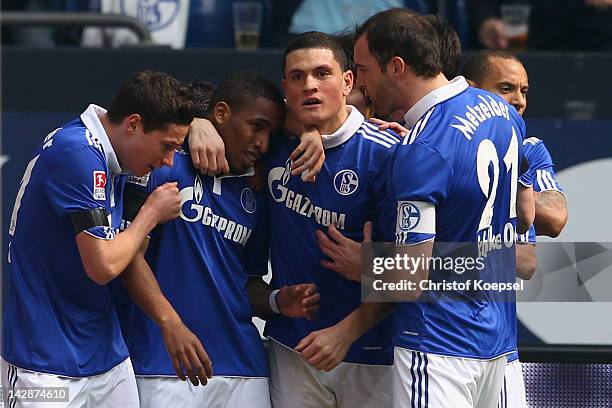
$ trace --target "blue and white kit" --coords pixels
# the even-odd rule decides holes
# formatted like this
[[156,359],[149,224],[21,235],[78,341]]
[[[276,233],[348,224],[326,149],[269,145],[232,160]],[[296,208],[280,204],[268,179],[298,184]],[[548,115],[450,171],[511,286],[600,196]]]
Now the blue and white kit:
[[[267,377],[269,373],[266,353],[258,331],[252,322],[252,311],[247,292],[248,275],[262,276],[267,273],[268,248],[267,227],[267,210],[264,192],[254,192],[247,184],[247,177],[235,176],[209,177],[201,175],[194,169],[190,153],[182,151],[175,154],[173,167],[157,169],[145,177],[129,179],[126,187],[148,193],[167,182],[178,182],[181,199],[181,211],[178,219],[159,226],[152,232],[146,258],[164,294],[185,323],[201,341],[213,363],[215,376],[250,377]],[[120,317],[136,375],[141,376],[176,376],[171,360],[165,348],[160,328],[136,306],[122,302]]]
[[128,358],[128,351],[121,335],[119,324],[108,287],[98,285],[85,273],[75,240],[75,232],[70,216],[83,210],[104,209],[109,213],[110,227],[97,227],[86,229],[85,233],[104,240],[113,239],[121,221],[123,184],[126,178],[119,175],[121,171],[117,158],[98,116],[105,114],[105,110],[92,104],[81,116],[47,135],[28,164],[18,192],[9,227],[9,263],[4,314],[2,357],[10,364],[28,370],[70,377],[85,377],[105,373]]
[[[271,148],[267,158],[268,187],[270,195],[272,286],[278,287],[306,282],[315,283],[321,296],[320,307],[315,320],[291,319],[276,315],[267,322],[265,335],[292,349],[303,338],[314,331],[335,325],[361,304],[360,284],[346,279],[338,273],[325,268],[321,264],[321,260],[326,259],[317,242],[316,231],[320,230],[326,233],[328,224],[334,224],[342,235],[359,242],[363,241],[363,225],[369,220],[374,222],[374,239],[380,236],[380,230],[392,228],[391,222],[386,223],[378,216],[385,212],[384,207],[393,205],[388,199],[386,186],[389,158],[399,138],[391,132],[379,132],[375,125],[366,122],[357,109],[350,107],[351,111],[346,121],[335,133],[324,138],[326,160],[314,183],[304,183],[299,177],[290,175],[290,154],[298,144],[300,140],[285,138],[277,141]],[[343,361],[362,364],[391,365],[393,360],[391,341],[392,321],[385,319],[366,333],[352,345]]]

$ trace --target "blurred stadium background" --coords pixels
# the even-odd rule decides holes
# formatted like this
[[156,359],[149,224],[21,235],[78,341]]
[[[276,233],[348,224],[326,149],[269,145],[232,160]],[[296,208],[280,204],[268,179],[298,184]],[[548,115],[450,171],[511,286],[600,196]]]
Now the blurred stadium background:
[[[612,53],[604,51],[535,51],[522,49],[519,54],[529,74],[529,105],[525,117],[529,135],[543,139],[555,162],[559,181],[568,196],[569,222],[555,244],[545,244],[538,247],[539,272],[529,286],[538,293],[572,281],[575,292],[556,297],[534,296],[519,304],[521,360],[525,362],[525,379],[530,407],[612,407],[612,258],[610,250],[612,239],[612,90]],[[81,111],[91,102],[107,106],[119,84],[134,72],[144,69],[162,70],[184,81],[199,79],[218,83],[229,71],[256,70],[278,83],[281,76],[282,43],[277,42],[279,25],[286,33],[288,22],[278,20],[272,13],[278,1],[261,1],[260,49],[235,50],[232,16],[232,0],[115,1],[116,12],[139,18],[92,14],[84,15],[31,14],[38,9],[15,11],[3,6],[3,44],[1,52],[2,103],[1,108],[1,214],[5,229],[25,166],[34,148],[46,134]],[[81,25],[121,25],[139,33],[124,47],[81,47],[79,42],[70,43],[65,36],[82,38]],[[460,14],[462,1],[445,1],[446,14],[455,24],[469,48],[479,48],[469,42],[467,13]],[[181,44],[164,45],[157,32],[177,16],[184,20],[179,29],[186,39]],[[155,6],[160,14],[154,21],[143,16],[141,8]],[[21,36],[14,33],[33,24],[37,28]],[[77,6],[62,11],[85,11]],[[6,261],[6,249],[3,244],[3,267]],[[189,5],[190,13],[179,10]],[[57,40],[61,31],[65,40]]]

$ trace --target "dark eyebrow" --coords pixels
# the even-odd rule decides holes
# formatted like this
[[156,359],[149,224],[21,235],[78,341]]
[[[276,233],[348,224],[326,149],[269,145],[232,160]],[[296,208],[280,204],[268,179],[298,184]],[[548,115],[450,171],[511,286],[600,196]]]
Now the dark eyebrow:
[[[331,70],[333,69],[332,66],[328,65],[322,65],[315,67],[311,70],[313,71],[322,70],[322,69]],[[301,73],[305,72],[304,70],[300,69],[295,69],[290,71],[289,70],[289,75],[293,74],[294,73]]]
[[272,123],[270,121],[267,117],[261,117],[259,116],[252,119],[251,122],[260,122],[270,127],[272,127]]

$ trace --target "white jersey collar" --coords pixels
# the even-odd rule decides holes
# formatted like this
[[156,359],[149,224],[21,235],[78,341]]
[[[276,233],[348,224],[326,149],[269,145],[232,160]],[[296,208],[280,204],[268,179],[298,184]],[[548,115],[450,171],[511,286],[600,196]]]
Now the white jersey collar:
[[434,106],[451,98],[459,94],[467,89],[469,85],[463,76],[459,76],[452,80],[449,84],[434,90],[429,93],[422,98],[405,114],[404,118],[406,122],[405,126],[409,129],[413,128],[417,121],[428,111]]
[[350,105],[347,105],[347,111],[349,115],[343,124],[331,135],[322,135],[322,140],[324,148],[327,149],[336,147],[344,143],[348,140],[358,131],[364,120],[364,116],[354,107]]
[[237,174],[231,173],[217,176],[213,177],[218,180],[226,178],[236,178],[252,176],[256,173],[254,167],[252,167],[248,169],[243,173],[241,174]]
[[103,148],[109,168],[112,174],[119,174],[122,170],[109,138],[100,120],[100,117],[105,115],[107,111],[103,108],[94,104],[90,104],[86,110],[79,116],[87,128],[91,133],[93,140],[98,139]]

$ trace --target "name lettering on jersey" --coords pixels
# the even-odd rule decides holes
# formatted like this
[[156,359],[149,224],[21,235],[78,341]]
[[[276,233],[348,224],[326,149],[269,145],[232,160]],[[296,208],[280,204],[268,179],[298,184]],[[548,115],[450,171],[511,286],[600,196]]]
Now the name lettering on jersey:
[[268,177],[268,184],[270,193],[273,199],[279,203],[283,203],[289,209],[305,217],[312,219],[320,225],[327,226],[333,223],[338,229],[345,229],[346,214],[322,208],[312,203],[310,198],[285,187],[291,176],[290,174],[291,160],[288,160],[285,167],[276,167],[270,170]]
[[502,243],[506,248],[510,248],[515,242],[517,233],[515,227],[512,223],[509,222],[505,224],[503,233],[494,234],[491,226],[477,232],[478,240],[478,249],[479,257],[486,258],[489,252],[502,249]]
[[460,116],[454,115],[454,116],[461,124],[451,124],[452,127],[462,132],[463,135],[469,140],[471,140],[472,136],[480,124],[493,117],[502,117],[510,121],[508,105],[500,102],[496,102],[489,94],[486,99],[483,95],[478,95],[478,98],[483,101],[474,106],[466,106],[467,110],[464,114],[465,118]]
[[334,177],[334,187],[337,192],[342,195],[350,195],[357,191],[359,184],[358,176],[353,170],[345,169],[338,172]]
[[[223,238],[230,240],[245,246],[252,233],[252,229],[227,218],[215,214],[210,207],[200,204],[203,193],[203,184],[199,176],[196,176],[193,187],[187,187],[181,190],[180,189],[181,203],[180,218],[187,222],[195,223],[200,221],[203,225],[217,229],[218,233],[223,233]],[[196,212],[194,216],[189,216],[192,212]]]
[[93,171],[93,196],[95,200],[105,200],[106,198],[105,191],[107,176],[104,171]]
[[128,179],[127,182],[128,183],[139,185],[145,187],[149,184],[150,173],[145,174],[147,175],[141,176],[130,175]]
[[244,210],[249,213],[254,213],[257,207],[257,203],[254,191],[247,187],[242,190],[240,198],[241,204]]

